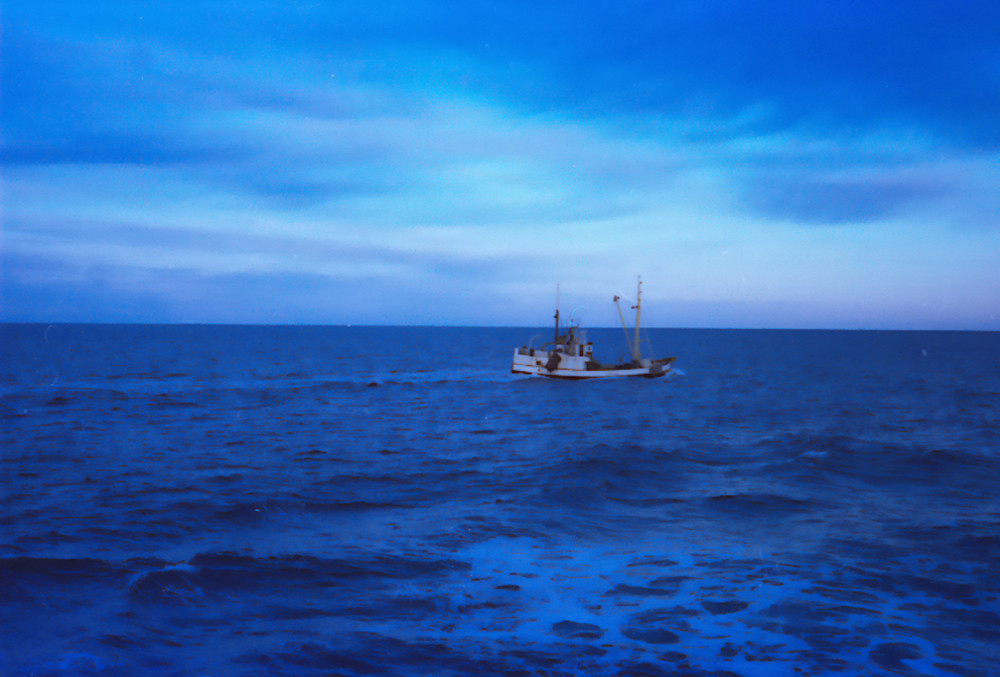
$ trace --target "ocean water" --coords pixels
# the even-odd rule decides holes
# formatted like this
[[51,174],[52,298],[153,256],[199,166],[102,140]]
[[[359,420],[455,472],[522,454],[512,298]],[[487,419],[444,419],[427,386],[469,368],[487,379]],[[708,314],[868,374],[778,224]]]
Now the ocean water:
[[[1000,335],[995,333],[651,330],[647,337],[657,356],[677,355],[676,372],[664,379],[569,382],[511,376],[511,351],[547,329],[164,326],[1,325],[0,330],[0,497],[0,674],[7,675],[895,675],[1000,676]],[[620,331],[590,330],[599,359],[615,360],[626,346]]]

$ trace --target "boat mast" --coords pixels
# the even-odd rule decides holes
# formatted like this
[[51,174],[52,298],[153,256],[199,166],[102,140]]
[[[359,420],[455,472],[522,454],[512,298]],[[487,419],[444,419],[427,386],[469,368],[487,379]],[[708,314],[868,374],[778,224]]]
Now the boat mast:
[[633,358],[638,361],[640,357],[639,335],[640,329],[641,297],[641,288],[642,282],[641,277],[638,277],[637,292],[637,304],[633,307],[636,311],[635,333],[633,354]]
[[560,286],[557,282],[557,294],[555,316],[554,314],[555,322],[555,334],[554,341],[558,344],[559,332],[560,317],[559,310],[559,298]]

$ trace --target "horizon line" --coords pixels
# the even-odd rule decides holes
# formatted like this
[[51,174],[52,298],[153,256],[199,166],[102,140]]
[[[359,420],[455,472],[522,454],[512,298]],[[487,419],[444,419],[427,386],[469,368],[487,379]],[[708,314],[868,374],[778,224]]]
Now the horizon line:
[[[160,327],[249,327],[319,328],[446,329],[522,329],[527,330],[552,329],[541,325],[486,325],[464,324],[375,324],[353,323],[274,323],[252,322],[191,322],[175,321],[149,322],[127,321],[42,321],[0,320],[0,325],[75,326],[137,326]],[[985,328],[925,328],[915,327],[893,328],[851,327],[746,327],[740,326],[718,327],[642,326],[641,330],[690,331],[801,331],[874,332],[950,332],[997,333],[1000,328],[991,329]],[[611,330],[621,329],[619,325],[605,326],[592,325],[582,329]]]

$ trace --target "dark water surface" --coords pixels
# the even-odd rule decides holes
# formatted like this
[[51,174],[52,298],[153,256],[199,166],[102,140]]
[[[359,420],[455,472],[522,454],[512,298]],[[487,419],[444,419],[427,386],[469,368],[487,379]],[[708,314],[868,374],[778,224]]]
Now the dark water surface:
[[[959,675],[1000,675],[1000,335],[995,333],[652,330],[648,337],[659,355],[677,355],[679,372],[665,379],[577,383],[510,376],[511,350],[545,330],[509,329],[1,325],[0,675]],[[619,330],[591,330],[599,358],[615,360],[624,341]]]

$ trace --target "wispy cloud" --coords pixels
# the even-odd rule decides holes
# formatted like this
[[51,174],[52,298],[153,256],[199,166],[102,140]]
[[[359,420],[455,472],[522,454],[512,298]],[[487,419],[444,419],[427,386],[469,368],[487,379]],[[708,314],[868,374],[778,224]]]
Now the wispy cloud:
[[932,183],[926,180],[895,177],[887,173],[874,173],[874,176],[859,175],[839,176],[835,174],[823,177],[776,175],[754,177],[746,182],[742,199],[748,205],[765,216],[806,224],[872,223],[918,208],[922,202],[932,201],[948,192],[948,186]]

